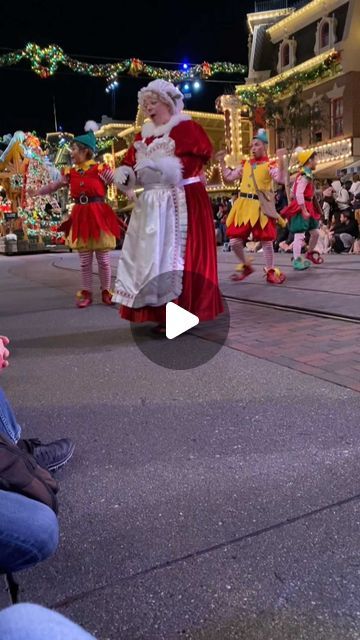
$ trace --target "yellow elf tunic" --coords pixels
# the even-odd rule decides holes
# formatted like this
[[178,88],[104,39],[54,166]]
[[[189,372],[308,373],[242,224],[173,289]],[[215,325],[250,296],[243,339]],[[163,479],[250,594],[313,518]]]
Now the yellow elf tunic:
[[[270,220],[261,210],[259,200],[239,196],[235,202],[230,212],[226,223],[228,227],[233,226],[238,227],[250,224],[253,228],[258,222],[262,230],[269,224]],[[270,191],[272,188],[272,179],[270,174],[270,170],[273,165],[268,161],[260,161],[254,165],[254,172],[257,185],[259,190]],[[257,194],[252,176],[252,171],[250,161],[246,160],[243,166],[243,171],[240,189],[240,193],[247,194]]]

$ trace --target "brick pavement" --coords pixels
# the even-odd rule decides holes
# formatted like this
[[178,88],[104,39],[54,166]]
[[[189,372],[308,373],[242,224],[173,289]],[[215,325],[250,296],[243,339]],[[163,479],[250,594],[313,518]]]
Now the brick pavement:
[[[276,288],[265,284],[262,273],[263,260],[261,254],[253,256],[256,272],[241,284],[229,283],[229,276],[237,259],[231,254],[218,251],[220,284],[223,294],[235,299],[228,301],[231,319],[228,337],[226,344],[231,348],[360,392],[360,323],[310,315],[304,313],[272,308],[272,304],[283,306],[295,306],[299,308],[360,318],[360,255],[327,255],[325,265],[300,274],[292,270],[289,255],[276,255],[277,264],[285,271],[287,278],[285,285]],[[202,333],[207,339],[216,340],[219,320],[215,324],[210,323]],[[269,306],[254,303],[265,303]]]
[[[231,321],[226,346],[231,348],[281,365],[351,389],[360,392],[360,323],[318,317],[240,302],[230,301],[229,306]],[[207,323],[206,329],[203,324],[201,334],[205,339],[216,340],[218,323]]]

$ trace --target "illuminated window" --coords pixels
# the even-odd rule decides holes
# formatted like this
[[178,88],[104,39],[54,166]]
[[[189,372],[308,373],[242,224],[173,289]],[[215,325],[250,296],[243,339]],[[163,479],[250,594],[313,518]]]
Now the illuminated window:
[[343,98],[332,99],[330,107],[331,111],[331,129],[330,136],[334,138],[334,137],[338,137],[343,135],[344,131],[343,114]]

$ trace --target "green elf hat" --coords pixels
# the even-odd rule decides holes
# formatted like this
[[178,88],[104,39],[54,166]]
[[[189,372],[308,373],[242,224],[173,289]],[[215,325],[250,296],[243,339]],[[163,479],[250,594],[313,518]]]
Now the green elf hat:
[[259,129],[256,135],[253,136],[253,140],[254,139],[260,140],[263,144],[267,145],[269,142],[267,134],[265,130],[266,129]]
[[96,122],[92,121],[87,121],[84,128],[87,133],[74,137],[72,142],[80,144],[88,148],[95,154],[97,149],[97,143],[94,131],[97,131],[99,127]]

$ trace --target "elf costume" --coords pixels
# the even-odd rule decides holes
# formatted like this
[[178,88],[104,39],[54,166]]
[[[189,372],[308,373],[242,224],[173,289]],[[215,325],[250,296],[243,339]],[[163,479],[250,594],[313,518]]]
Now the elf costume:
[[260,129],[253,139],[263,143],[263,153],[261,157],[243,161],[240,167],[233,170],[226,167],[222,160],[222,170],[224,181],[231,182],[241,178],[240,193],[231,210],[227,219],[227,235],[230,239],[231,247],[241,262],[237,267],[237,272],[230,277],[234,281],[240,281],[250,275],[254,270],[250,263],[245,258],[244,245],[251,234],[254,241],[261,241],[265,262],[265,276],[268,283],[275,284],[282,284],[285,280],[285,276],[279,269],[274,267],[274,256],[273,243],[277,236],[276,219],[266,216],[262,211],[253,178],[252,173],[254,172],[256,183],[259,191],[272,191],[272,179],[280,183],[284,181],[283,174],[274,162],[270,161],[267,155],[268,139],[265,130]]
[[[323,264],[323,258],[315,249],[319,236],[319,221],[321,217],[321,211],[314,198],[315,194],[314,179],[312,169],[305,165],[315,156],[313,150],[304,150],[298,147],[297,152],[297,157],[300,169],[296,176],[292,191],[292,202],[280,213],[285,217],[289,219],[289,230],[294,234],[293,251],[293,266],[295,270],[307,270],[312,264]],[[304,259],[302,259],[301,252],[305,237],[305,232],[309,232],[310,236],[309,247]],[[302,207],[305,206],[308,216],[304,217]]]
[[[92,302],[92,270],[93,254],[95,253],[98,264],[103,304],[112,305],[110,289],[111,285],[111,271],[109,250],[116,247],[116,238],[120,238],[120,226],[116,215],[112,209],[105,201],[107,186],[113,183],[114,172],[108,165],[97,163],[92,158],[82,164],[64,168],[60,180],[53,182],[39,191],[40,195],[53,192],[60,188],[69,186],[71,196],[75,203],[72,209],[69,219],[62,223],[59,229],[65,232],[66,244],[72,249],[79,251],[82,277],[82,289],[77,295],[77,307],[82,308],[89,306]],[[96,151],[96,138],[92,129],[85,134],[75,137],[72,142],[77,143],[88,149],[95,155]]]

